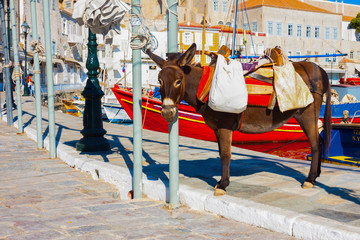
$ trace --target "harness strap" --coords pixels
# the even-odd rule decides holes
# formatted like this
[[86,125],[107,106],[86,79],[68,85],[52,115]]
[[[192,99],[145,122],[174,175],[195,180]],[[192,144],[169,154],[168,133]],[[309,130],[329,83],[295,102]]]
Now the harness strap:
[[242,114],[240,124],[238,131],[240,131],[241,130],[244,117],[244,111],[243,113],[242,111],[241,116]]

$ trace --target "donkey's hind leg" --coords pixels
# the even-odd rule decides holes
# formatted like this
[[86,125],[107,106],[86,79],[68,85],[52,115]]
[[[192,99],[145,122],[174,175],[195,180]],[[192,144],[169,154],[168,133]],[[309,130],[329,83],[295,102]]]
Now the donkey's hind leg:
[[214,195],[216,196],[220,196],[225,194],[226,192],[225,188],[229,185],[230,181],[230,171],[231,151],[232,135],[232,131],[228,129],[219,129],[216,134],[217,136],[219,148],[219,152],[221,160],[222,172],[221,179],[215,187],[215,191]]
[[299,123],[310,143],[312,156],[312,159],[309,173],[302,187],[306,189],[307,188],[312,188],[315,184],[315,179],[320,175],[321,153],[321,148],[319,131],[318,126],[318,114],[315,108],[313,103],[308,108],[294,116]]

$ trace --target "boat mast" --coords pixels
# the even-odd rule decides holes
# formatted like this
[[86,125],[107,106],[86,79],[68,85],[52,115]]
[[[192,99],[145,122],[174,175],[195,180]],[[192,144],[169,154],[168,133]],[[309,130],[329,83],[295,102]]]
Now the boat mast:
[[201,61],[201,65],[204,66],[206,61],[205,60],[205,50],[206,34],[205,32],[206,28],[206,3],[204,3],[204,12],[203,23],[202,40],[202,46]]
[[235,9],[235,21],[233,35],[233,44],[232,51],[232,55],[233,57],[235,53],[236,39],[236,35],[237,21],[238,5],[238,0],[236,0]]

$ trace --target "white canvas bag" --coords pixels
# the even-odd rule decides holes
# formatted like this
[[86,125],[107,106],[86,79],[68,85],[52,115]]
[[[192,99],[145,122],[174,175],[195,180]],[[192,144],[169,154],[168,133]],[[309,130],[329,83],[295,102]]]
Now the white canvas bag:
[[210,90],[208,103],[209,107],[216,111],[235,113],[240,113],[245,110],[247,105],[248,95],[244,77],[243,72],[242,66],[240,62],[234,60],[230,60],[229,65],[223,56],[219,54],[218,57],[213,79]]

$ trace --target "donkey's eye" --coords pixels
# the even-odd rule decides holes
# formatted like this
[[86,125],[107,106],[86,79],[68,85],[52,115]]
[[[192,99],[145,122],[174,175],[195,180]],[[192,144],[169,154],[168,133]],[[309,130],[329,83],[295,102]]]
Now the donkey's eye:
[[179,87],[181,85],[182,81],[182,79],[179,79],[175,81],[174,84],[175,87]]
[[160,84],[161,87],[163,85],[163,81],[160,77],[158,80]]

